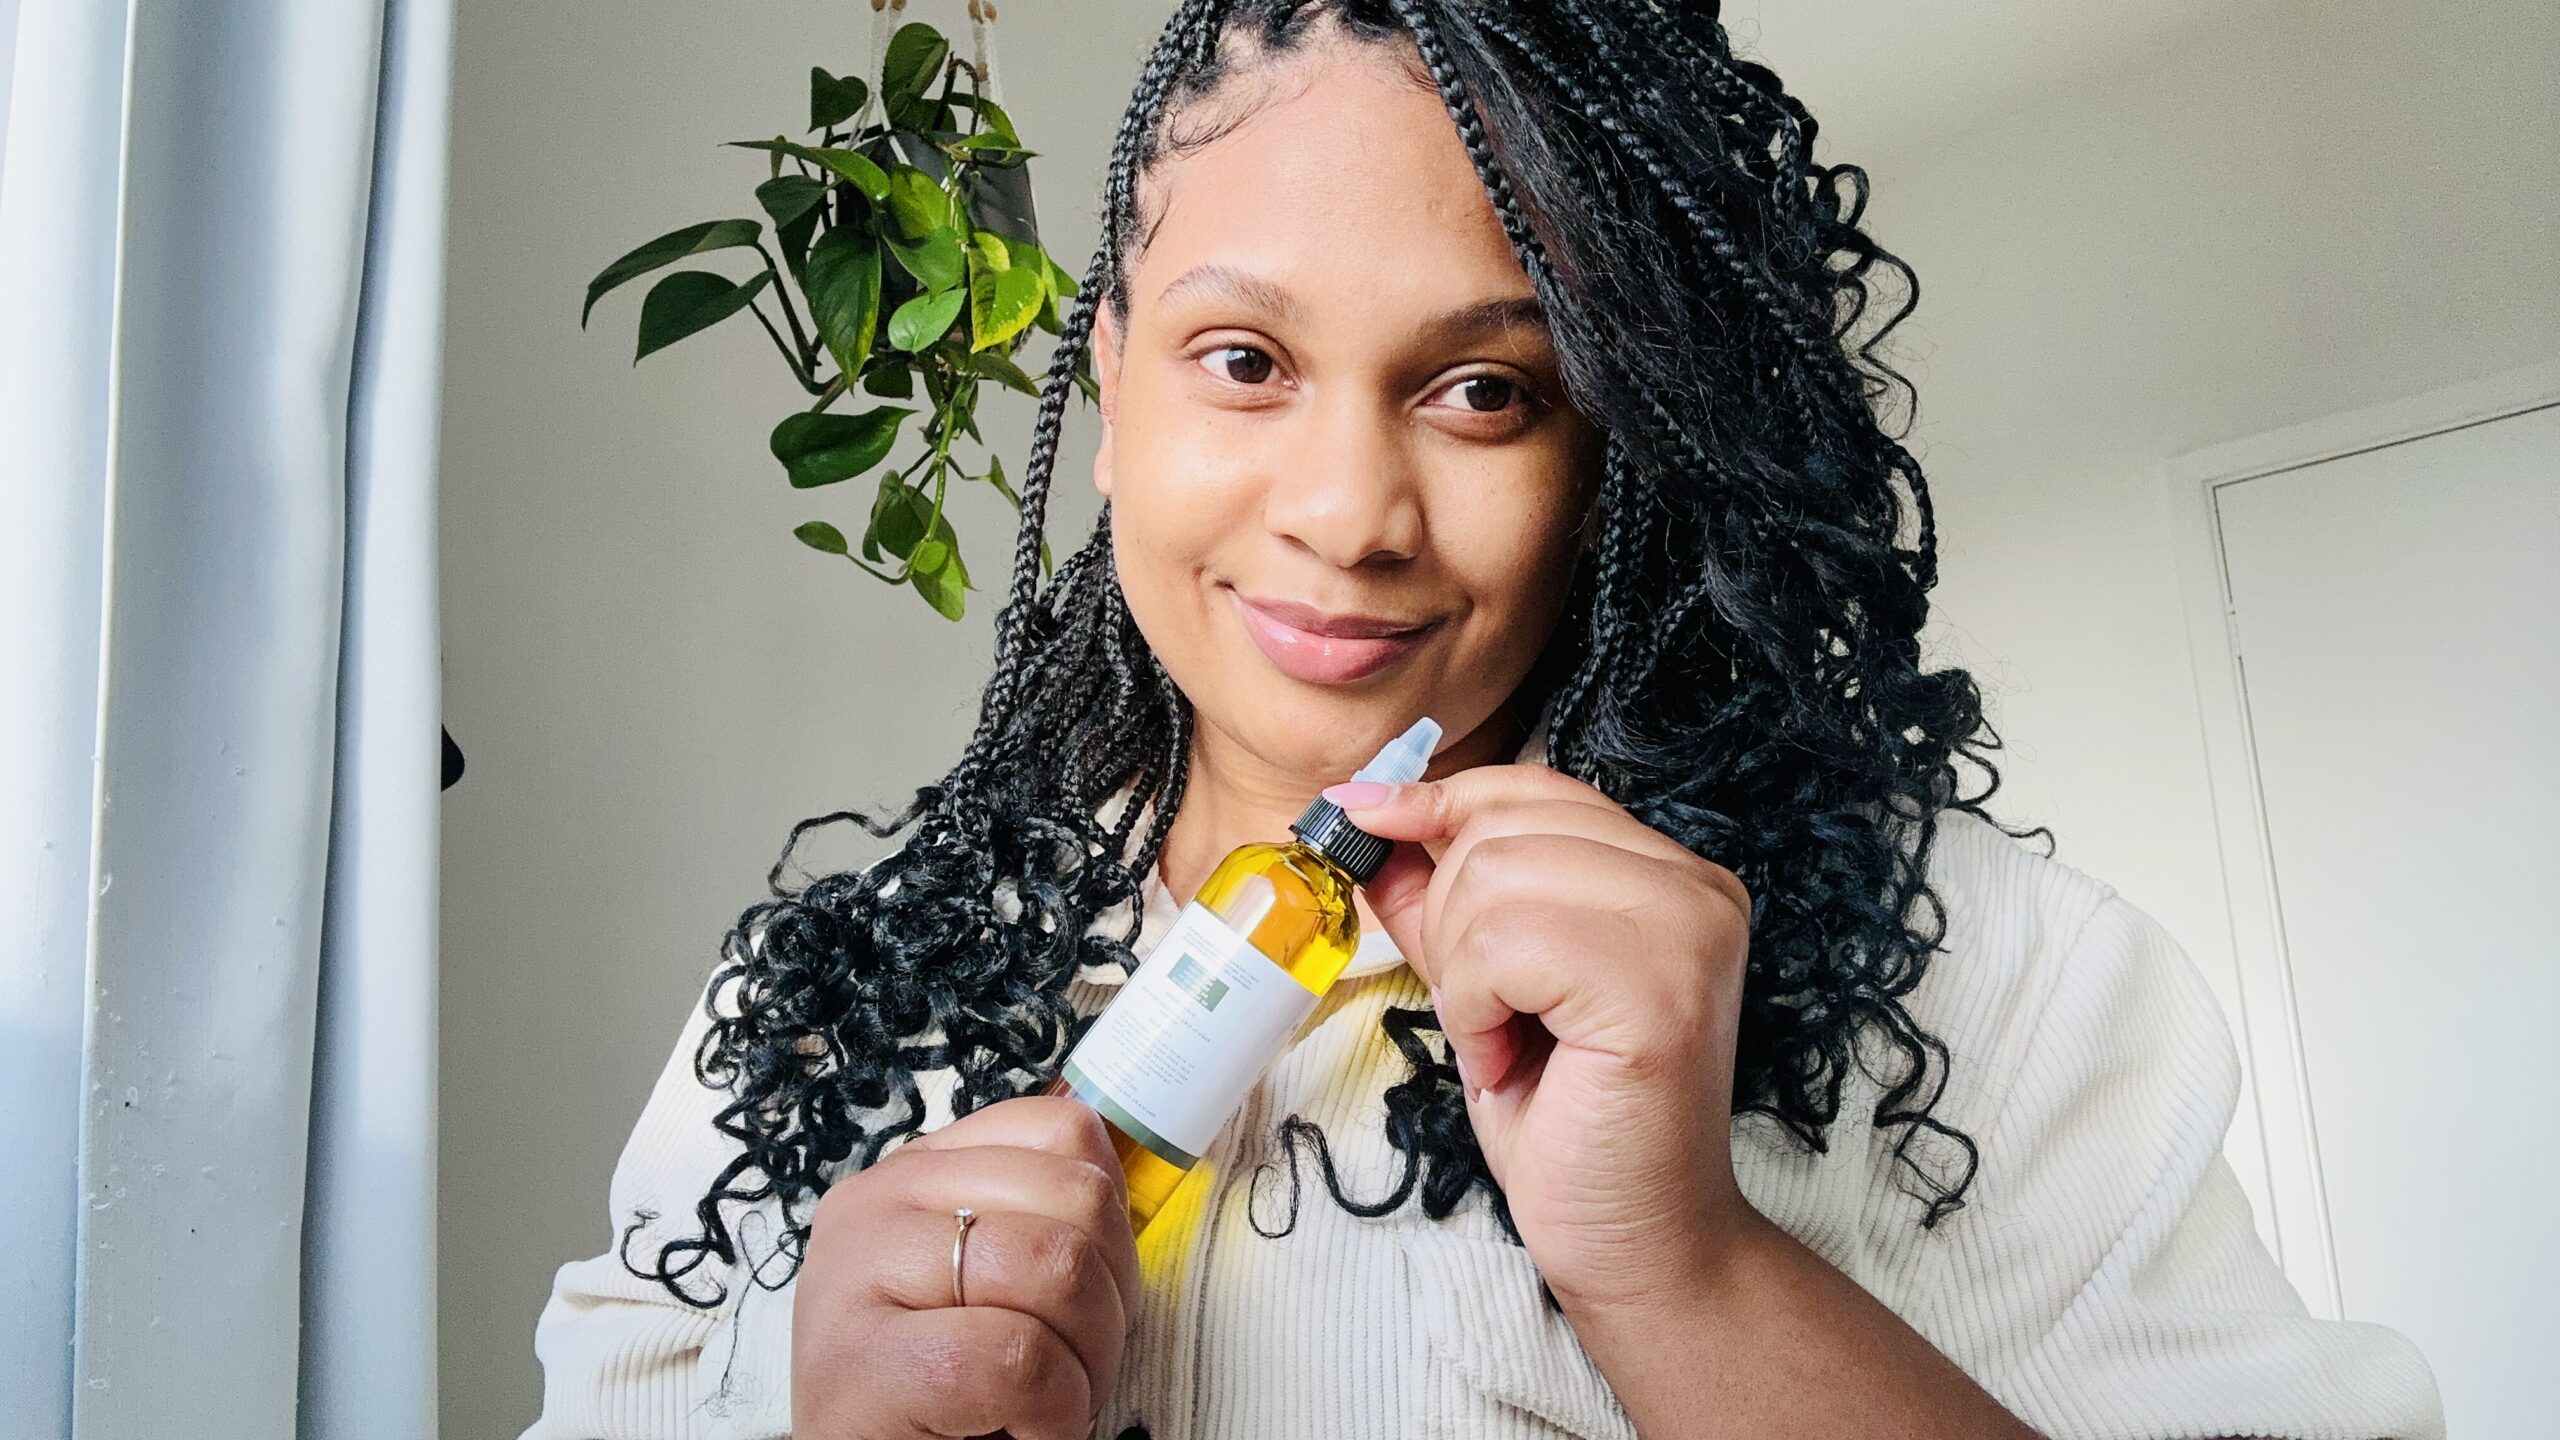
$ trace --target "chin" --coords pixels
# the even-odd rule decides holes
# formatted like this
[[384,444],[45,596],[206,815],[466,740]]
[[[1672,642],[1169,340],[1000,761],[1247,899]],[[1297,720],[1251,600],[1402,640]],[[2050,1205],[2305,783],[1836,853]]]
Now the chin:
[[1316,689],[1276,676],[1261,682],[1260,693],[1248,688],[1233,692],[1227,704],[1214,713],[1202,706],[1197,713],[1241,747],[1278,771],[1309,778],[1314,789],[1343,779],[1425,712],[1420,701],[1407,699],[1401,692],[1285,694]]

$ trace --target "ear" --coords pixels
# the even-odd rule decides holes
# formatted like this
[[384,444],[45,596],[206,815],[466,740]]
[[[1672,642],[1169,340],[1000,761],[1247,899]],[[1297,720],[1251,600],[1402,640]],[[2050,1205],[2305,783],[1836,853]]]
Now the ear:
[[1094,325],[1090,343],[1090,357],[1098,392],[1098,403],[1102,420],[1101,435],[1094,462],[1094,481],[1097,491],[1107,499],[1112,493],[1113,436],[1121,358],[1120,338],[1108,299],[1097,299]]

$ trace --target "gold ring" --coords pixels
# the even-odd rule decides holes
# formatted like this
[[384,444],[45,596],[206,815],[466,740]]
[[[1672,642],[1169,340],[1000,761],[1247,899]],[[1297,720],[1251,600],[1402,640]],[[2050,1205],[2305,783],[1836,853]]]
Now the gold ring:
[[963,1276],[964,1255],[969,1232],[978,1217],[972,1209],[960,1206],[955,1212],[957,1227],[952,1249],[952,1289],[954,1306],[967,1306]]

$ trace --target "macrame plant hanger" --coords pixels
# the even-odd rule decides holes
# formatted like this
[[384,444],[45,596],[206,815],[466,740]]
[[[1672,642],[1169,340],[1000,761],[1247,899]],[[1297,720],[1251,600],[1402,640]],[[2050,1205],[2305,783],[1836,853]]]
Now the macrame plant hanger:
[[[998,15],[994,0],[966,0],[966,12],[972,31],[972,65],[978,93],[999,105],[1003,104],[995,65],[991,28]],[[865,78],[878,76],[888,43],[906,12],[907,0],[870,0],[873,16],[870,63]],[[879,103],[875,85],[862,118],[867,121],[870,106]]]

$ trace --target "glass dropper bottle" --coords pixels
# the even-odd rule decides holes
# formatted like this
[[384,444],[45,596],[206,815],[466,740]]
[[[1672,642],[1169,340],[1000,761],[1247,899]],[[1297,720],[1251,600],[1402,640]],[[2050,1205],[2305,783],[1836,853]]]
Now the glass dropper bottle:
[[[1133,1230],[1143,1231],[1352,959],[1361,935],[1353,889],[1375,876],[1394,843],[1357,828],[1339,807],[1318,796],[1291,826],[1291,842],[1248,842],[1225,856],[1074,1048],[1045,1094],[1071,1094],[1098,1109],[1109,1128],[1127,1177]],[[1426,716],[1380,751],[1353,779],[1400,783],[1421,779],[1442,730]]]

